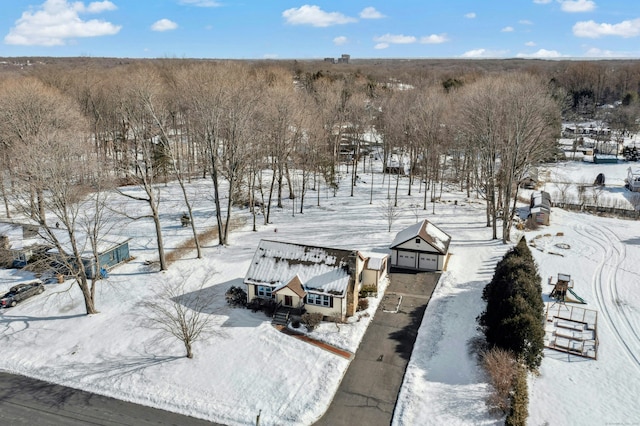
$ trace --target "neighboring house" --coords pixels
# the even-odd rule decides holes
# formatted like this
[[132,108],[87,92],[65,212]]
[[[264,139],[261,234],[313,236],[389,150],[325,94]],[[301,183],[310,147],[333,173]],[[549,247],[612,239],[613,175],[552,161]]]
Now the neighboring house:
[[629,167],[627,171],[628,174],[626,180],[627,185],[630,191],[635,192],[640,192],[640,168],[635,168]]
[[[37,225],[8,223],[0,223],[0,255],[6,254],[6,258],[13,259],[12,267],[20,268],[26,266],[32,259],[34,255],[38,255],[45,259],[48,265],[56,262],[63,265],[73,258],[73,251],[70,244],[67,231],[63,229],[51,228],[50,230],[61,245],[65,254],[63,258],[48,238],[44,238],[45,231]],[[131,258],[129,251],[129,238],[112,236],[108,235],[100,238],[97,245],[99,269],[96,263],[88,238],[84,233],[77,232],[76,239],[87,274],[88,278],[95,278],[99,273],[98,269],[108,270],[118,264],[125,262]]]
[[0,262],[10,267],[19,268],[26,266],[29,261],[36,255],[45,253],[51,246],[46,243],[39,235],[39,227],[34,225],[5,222],[0,222]]
[[[97,244],[97,253],[98,263],[93,253],[91,246],[88,242],[78,239],[77,242],[79,247],[82,261],[84,265],[87,276],[90,279],[101,276],[105,277],[105,272],[117,265],[126,262],[131,258],[129,250],[129,238],[107,236],[102,238]],[[66,259],[73,259],[71,246],[68,241],[61,241]],[[55,255],[59,255],[58,250],[54,248],[48,251]]]
[[272,299],[284,307],[292,309],[303,308],[308,312],[318,312],[327,317],[339,317],[343,319],[355,314],[358,302],[358,294],[364,281],[373,285],[385,276],[386,270],[386,257],[382,255],[367,257],[356,250],[350,250],[310,246],[292,243],[268,240],[261,240],[257,248],[244,280],[247,290],[248,303],[256,299]]
[[551,198],[549,193],[544,191],[539,191],[531,193],[530,204],[530,216],[534,219],[536,223],[540,224],[549,225],[550,221],[551,205]]
[[395,268],[426,271],[440,271],[444,270],[447,255],[451,237],[429,221],[424,220],[409,227],[398,233],[391,245],[391,267]]

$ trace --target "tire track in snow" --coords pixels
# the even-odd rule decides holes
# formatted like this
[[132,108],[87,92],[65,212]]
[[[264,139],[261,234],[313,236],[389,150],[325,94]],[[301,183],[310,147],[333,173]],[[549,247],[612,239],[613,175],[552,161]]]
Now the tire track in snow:
[[[626,247],[617,236],[610,228],[603,226],[599,226],[595,228],[611,243],[611,247],[618,253],[618,259],[612,272],[609,276],[609,281],[607,287],[610,291],[611,295],[611,300],[616,311],[620,314],[626,325],[626,329],[632,333],[638,343],[640,343],[640,335],[636,329],[632,324],[627,312],[620,303],[617,284],[618,280],[618,274],[622,269],[622,265],[626,257]],[[634,354],[634,358],[638,359]]]
[[611,230],[605,227],[593,225],[588,228],[582,225],[575,225],[574,228],[578,234],[593,242],[600,247],[602,253],[602,259],[598,265],[592,280],[592,286],[597,304],[607,324],[613,332],[614,336],[624,348],[628,358],[640,369],[640,358],[634,352],[632,348],[638,345],[630,345],[628,341],[632,334],[636,341],[640,341],[639,337],[625,312],[618,304],[616,278],[622,264],[626,258],[626,250],[624,246]]

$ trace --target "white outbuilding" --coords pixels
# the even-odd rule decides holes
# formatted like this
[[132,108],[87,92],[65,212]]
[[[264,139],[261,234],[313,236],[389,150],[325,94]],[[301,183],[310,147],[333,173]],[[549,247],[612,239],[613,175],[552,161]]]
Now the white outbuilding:
[[444,270],[450,241],[451,237],[435,225],[427,220],[424,220],[409,227],[398,233],[390,247],[391,251],[391,267],[393,268],[424,271],[440,271]]

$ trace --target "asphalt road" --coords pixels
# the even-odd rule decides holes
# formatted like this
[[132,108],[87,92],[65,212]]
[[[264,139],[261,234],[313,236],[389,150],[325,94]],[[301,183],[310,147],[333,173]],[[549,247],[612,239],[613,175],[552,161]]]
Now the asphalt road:
[[139,426],[162,425],[191,426],[214,425],[214,423],[144,406],[134,404],[66,387],[6,373],[0,373],[0,423],[15,426],[29,425],[48,426],[124,425]]
[[395,272],[391,277],[390,283],[374,317],[368,328],[328,410],[315,426],[343,426],[358,424],[373,426],[388,426],[391,422],[398,394],[403,381],[404,375],[426,307],[441,274],[429,273],[400,274]]

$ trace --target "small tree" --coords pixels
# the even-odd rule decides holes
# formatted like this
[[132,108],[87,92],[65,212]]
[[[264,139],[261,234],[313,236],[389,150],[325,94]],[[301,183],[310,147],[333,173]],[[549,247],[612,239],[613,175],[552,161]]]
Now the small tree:
[[400,211],[397,205],[389,200],[385,201],[382,201],[379,207],[379,210],[382,217],[388,224],[388,232],[390,232],[393,224],[400,215]]
[[194,358],[192,344],[213,334],[221,334],[214,331],[211,324],[213,311],[211,307],[215,296],[201,285],[194,292],[186,293],[186,278],[177,285],[173,285],[168,282],[162,285],[154,300],[143,302],[148,328],[159,329],[166,338],[172,337],[183,343],[187,358]]

